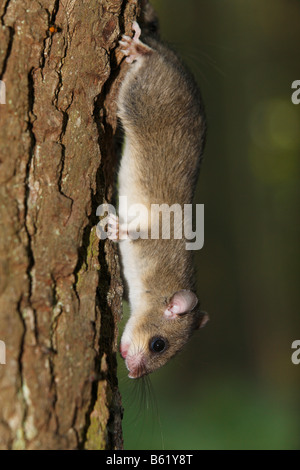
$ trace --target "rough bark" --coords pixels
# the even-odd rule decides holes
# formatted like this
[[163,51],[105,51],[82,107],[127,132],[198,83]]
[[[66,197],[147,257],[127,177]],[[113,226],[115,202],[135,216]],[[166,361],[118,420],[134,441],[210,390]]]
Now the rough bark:
[[122,407],[117,387],[116,368],[117,321],[120,317],[122,288],[116,247],[110,242],[100,243],[95,233],[97,205],[111,200],[116,159],[114,155],[112,139],[116,129],[115,96],[119,80],[120,58],[115,51],[120,32],[128,31],[139,10],[138,0],[64,0],[8,0],[0,3],[0,79],[6,83],[6,104],[0,106],[0,338],[6,344],[6,365],[0,365],[1,402],[0,413],[0,449],[103,449],[122,448],[121,419]]

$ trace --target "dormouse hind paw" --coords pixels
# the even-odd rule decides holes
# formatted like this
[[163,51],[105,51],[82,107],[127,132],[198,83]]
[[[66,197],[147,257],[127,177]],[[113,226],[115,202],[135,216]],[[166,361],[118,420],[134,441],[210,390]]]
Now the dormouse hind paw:
[[135,20],[132,25],[132,29],[134,32],[133,38],[128,37],[130,36],[124,35],[122,36],[122,40],[118,41],[122,49],[121,50],[126,57],[126,62],[131,63],[141,57],[150,54],[154,51],[148,46],[140,41],[141,30],[137,22]]

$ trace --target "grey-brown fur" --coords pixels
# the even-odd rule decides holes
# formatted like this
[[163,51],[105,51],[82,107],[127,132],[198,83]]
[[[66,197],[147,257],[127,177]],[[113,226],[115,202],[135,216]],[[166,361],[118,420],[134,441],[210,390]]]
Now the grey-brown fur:
[[137,162],[141,183],[153,202],[182,203],[191,203],[198,174],[199,165],[204,145],[206,126],[203,106],[199,90],[192,76],[188,73],[175,53],[156,40],[148,37],[144,39],[154,50],[152,54],[146,56],[142,67],[131,78],[123,92],[124,99],[119,104],[119,116],[125,131],[129,129],[134,136],[135,142],[139,146],[140,156]]
[[[191,204],[194,192],[204,145],[206,125],[202,101],[198,88],[194,80],[173,51],[155,39],[145,35],[142,40],[149,48],[137,45],[138,62],[128,66],[128,71],[120,91],[118,103],[118,112],[129,146],[128,154],[121,163],[120,178],[120,193],[124,195],[132,191],[132,201],[146,204],[150,208],[150,204]],[[133,345],[129,351],[127,359],[127,367],[130,362],[130,354],[140,358],[139,367],[132,371],[132,378],[151,372],[161,366],[184,346],[192,333],[201,323],[202,315],[198,306],[192,310],[171,319],[164,316],[164,312],[174,294],[182,290],[195,291],[192,252],[186,250],[185,240],[150,240],[139,239],[120,241],[120,248],[123,258],[125,275],[129,284],[129,294],[138,289],[142,302],[131,297],[132,316],[125,331],[127,345],[130,340]],[[168,346],[162,353],[155,353],[149,350],[149,339],[159,335],[167,340]],[[131,288],[131,284],[136,278],[139,288]],[[123,179],[130,178],[130,184]],[[139,304],[138,308],[132,304]]]

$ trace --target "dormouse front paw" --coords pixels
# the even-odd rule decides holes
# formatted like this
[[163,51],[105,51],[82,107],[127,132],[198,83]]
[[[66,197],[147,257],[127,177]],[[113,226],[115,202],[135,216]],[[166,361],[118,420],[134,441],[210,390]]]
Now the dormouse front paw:
[[141,30],[137,22],[134,21],[132,25],[132,29],[134,32],[133,38],[128,37],[130,36],[124,35],[122,36],[122,40],[119,41],[120,46],[122,47],[121,51],[126,57],[126,62],[131,63],[141,57],[150,54],[154,51],[148,46],[140,41]]

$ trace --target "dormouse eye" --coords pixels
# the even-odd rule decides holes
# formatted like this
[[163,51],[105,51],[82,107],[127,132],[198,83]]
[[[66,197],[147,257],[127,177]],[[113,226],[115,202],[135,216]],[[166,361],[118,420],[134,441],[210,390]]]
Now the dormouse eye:
[[166,349],[167,345],[167,344],[166,340],[160,337],[155,337],[150,340],[150,350],[153,352],[158,353],[162,352]]

